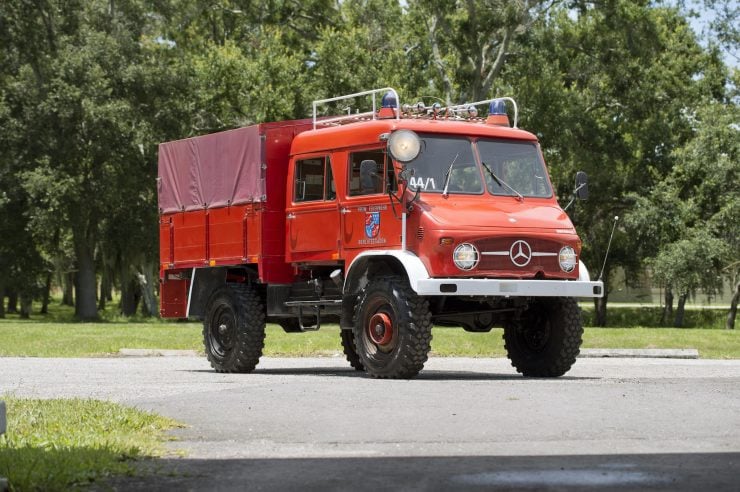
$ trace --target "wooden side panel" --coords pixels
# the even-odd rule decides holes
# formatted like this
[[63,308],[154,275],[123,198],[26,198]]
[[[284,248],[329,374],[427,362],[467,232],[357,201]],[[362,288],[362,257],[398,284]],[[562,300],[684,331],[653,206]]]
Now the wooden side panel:
[[160,267],[164,270],[179,268],[200,267],[204,265],[235,265],[247,263],[257,263],[265,253],[263,238],[263,217],[258,205],[248,205],[217,208],[201,211],[182,212],[160,217]]
[[248,263],[256,263],[264,255],[262,240],[262,213],[251,208],[245,215],[243,222],[244,242],[246,251],[244,255]]
[[207,263],[206,240],[206,211],[193,211],[173,214],[174,240],[174,259],[176,264],[188,263],[186,264],[198,263],[203,264]]
[[209,260],[214,260],[218,263],[239,263],[243,261],[245,240],[244,230],[246,213],[249,206],[233,206],[229,207],[219,208],[209,210],[208,230],[209,246]]
[[165,216],[160,218],[159,230],[160,238],[160,265],[168,265],[173,262],[172,253],[173,253],[172,246],[173,235],[172,232],[172,216]]

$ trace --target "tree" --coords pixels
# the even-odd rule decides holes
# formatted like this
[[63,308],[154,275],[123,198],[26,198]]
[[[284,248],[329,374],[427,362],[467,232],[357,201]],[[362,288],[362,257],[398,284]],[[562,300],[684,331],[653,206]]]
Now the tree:
[[[321,30],[309,60],[309,69],[307,75],[308,89],[312,99],[327,98],[387,86],[393,87],[406,97],[415,92],[423,77],[406,56],[410,51],[406,35],[404,14],[399,4],[391,0],[351,1],[342,3],[337,23]],[[346,106],[347,102],[343,100],[342,105]]]
[[418,0],[408,3],[408,25],[426,60],[428,76],[434,81],[430,91],[442,95],[447,104],[477,101],[488,98],[509,57],[518,37],[528,31],[536,21],[542,19],[553,6],[559,4],[558,0],[484,1],[449,2],[434,0]]
[[[722,97],[726,73],[716,51],[703,51],[687,23],[677,10],[637,2],[611,1],[597,4],[577,3],[574,9],[559,7],[520,40],[520,49],[504,72],[498,89],[520,94],[523,125],[534,129],[540,138],[560,196],[569,196],[573,187],[572,180],[576,170],[586,170],[590,177],[591,200],[576,205],[573,218],[584,242],[583,259],[593,269],[603,265],[613,216],[623,216],[632,206],[628,192],[643,195],[672,168],[674,161],[671,151],[691,137],[691,127],[683,114],[703,98]],[[598,326],[605,325],[610,273],[617,265],[633,271],[640,267],[639,244],[634,235],[620,226],[616,231],[609,259],[604,270],[605,297],[595,300]]]
[[[18,16],[20,5],[2,4],[0,8],[0,43],[4,47],[0,52],[0,129],[0,147],[3,151],[0,155],[0,234],[3,239],[0,243],[0,318],[5,316],[4,304],[6,293],[9,297],[9,310],[15,310],[18,297],[20,297],[20,317],[29,317],[31,301],[40,293],[39,278],[48,267],[44,260],[38,247],[34,243],[29,226],[29,213],[30,199],[23,189],[19,173],[23,170],[24,158],[11,151],[14,143],[24,132],[20,114],[11,94],[18,90],[14,76],[23,60],[24,53],[10,42],[15,30],[19,27],[16,23],[27,25],[35,20]],[[36,49],[35,37],[31,37],[24,49],[31,51]]]
[[15,160],[24,165],[16,173],[29,197],[30,226],[41,235],[62,229],[71,233],[75,262],[75,313],[81,319],[97,318],[95,257],[101,234],[101,225],[112,212],[140,194],[142,186],[153,188],[152,154],[146,154],[144,149],[152,147],[146,121],[141,112],[149,113],[153,109],[147,106],[147,69],[157,69],[157,61],[151,56],[151,44],[145,44],[148,13],[140,2],[132,0],[117,2],[51,2],[9,7],[6,17],[13,26],[8,31],[11,52],[17,54],[18,63],[12,73],[5,99],[21,131],[16,133],[11,146]]
[[674,325],[682,326],[683,306],[687,297],[699,289],[711,294],[721,289],[721,280],[723,276],[733,282],[735,297],[728,318],[728,328],[733,327],[737,303],[738,262],[732,253],[740,249],[740,226],[736,218],[740,212],[740,191],[737,186],[740,154],[740,130],[737,126],[740,111],[735,103],[728,102],[709,102],[688,116],[693,130],[692,138],[672,152],[676,164],[664,180],[656,183],[649,194],[635,197],[635,205],[629,217],[629,223],[638,239],[653,246],[642,248],[658,280],[668,289],[675,290],[679,295],[679,306]]
[[700,229],[710,235],[716,243],[714,249],[719,253],[719,265],[710,271],[717,276],[724,275],[734,284],[733,307],[728,315],[728,328],[733,328],[738,298],[738,278],[740,274],[740,266],[737,262],[736,252],[740,250],[740,224],[737,219],[740,215],[740,190],[737,185],[740,175],[740,126],[740,107],[732,101],[724,103],[708,103],[697,111],[694,123],[695,137],[675,152],[679,164],[670,178],[675,183],[679,199],[685,200],[690,204],[691,212],[687,219],[689,226]]
[[677,308],[674,322],[674,326],[683,327],[684,306],[689,295],[694,295],[699,288],[710,294],[717,292],[721,287],[721,277],[719,273],[723,260],[728,254],[727,245],[703,228],[689,231],[683,238],[664,246],[650,263],[656,280],[674,289],[679,295]]

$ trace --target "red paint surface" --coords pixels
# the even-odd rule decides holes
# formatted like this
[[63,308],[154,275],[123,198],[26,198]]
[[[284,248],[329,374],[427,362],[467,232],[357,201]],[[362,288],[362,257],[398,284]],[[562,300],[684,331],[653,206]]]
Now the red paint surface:
[[[533,135],[521,130],[479,123],[421,120],[389,120],[370,121],[314,130],[307,121],[274,123],[259,125],[262,142],[265,199],[258,203],[167,214],[160,216],[160,247],[162,290],[162,316],[183,317],[188,296],[183,300],[183,281],[166,280],[168,272],[211,265],[256,265],[262,283],[289,283],[295,280],[298,265],[349,265],[358,254],[369,249],[398,249],[401,245],[400,205],[390,202],[387,194],[348,196],[350,152],[386,148],[379,135],[398,129],[410,129],[420,133],[440,133],[537,141]],[[555,198],[525,198],[523,202],[509,196],[492,196],[486,192],[480,195],[449,195],[423,193],[408,217],[407,248],[419,256],[432,276],[443,277],[556,278],[578,278],[578,267],[571,273],[561,272],[555,255],[535,258],[524,267],[516,267],[508,256],[485,256],[472,271],[462,271],[452,264],[452,250],[462,242],[471,242],[482,251],[506,251],[516,240],[525,239],[534,250],[555,253],[564,245],[572,246],[579,255],[581,244],[568,217],[560,208]],[[293,162],[297,159],[323,155],[330,159],[337,197],[332,200],[297,203],[292,202]],[[379,222],[367,232],[370,213],[377,213]],[[452,238],[452,245],[440,245],[440,238]]]

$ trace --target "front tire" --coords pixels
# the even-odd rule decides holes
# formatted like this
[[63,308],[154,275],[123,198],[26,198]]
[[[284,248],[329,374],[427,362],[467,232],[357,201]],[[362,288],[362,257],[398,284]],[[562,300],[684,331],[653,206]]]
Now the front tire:
[[354,340],[359,358],[367,373],[373,378],[411,378],[418,374],[426,362],[431,348],[432,326],[428,302],[413,291],[405,280],[397,276],[372,279],[361,294],[355,310],[353,328]]
[[203,336],[206,355],[211,365],[217,372],[236,373],[246,373],[254,370],[262,354],[265,334],[265,313],[262,301],[253,287],[239,284],[232,284],[221,288],[214,292],[208,302],[204,321]]
[[517,371],[528,377],[557,377],[566,373],[575,362],[580,350],[583,331],[580,309],[574,298],[542,298],[534,300],[518,319],[510,321],[505,325],[503,338],[509,359]]

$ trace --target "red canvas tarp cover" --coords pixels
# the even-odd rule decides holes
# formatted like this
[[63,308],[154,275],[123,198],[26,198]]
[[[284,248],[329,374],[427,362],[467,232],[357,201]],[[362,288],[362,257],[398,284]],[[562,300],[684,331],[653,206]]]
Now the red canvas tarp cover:
[[261,174],[262,154],[259,124],[248,127],[160,144],[158,162],[158,202],[160,213],[195,210],[241,204],[262,200],[264,193],[264,186]]

